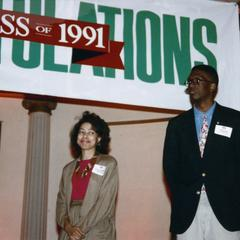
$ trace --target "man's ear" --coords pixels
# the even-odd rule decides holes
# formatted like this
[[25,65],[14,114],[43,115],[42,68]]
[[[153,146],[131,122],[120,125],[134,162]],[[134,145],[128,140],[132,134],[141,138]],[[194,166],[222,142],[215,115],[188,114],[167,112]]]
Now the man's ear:
[[217,85],[214,83],[213,82],[210,86],[210,88],[212,91],[216,91],[217,89]]
[[213,98],[215,98],[217,94],[218,90],[218,88],[217,84],[211,84],[210,88]]

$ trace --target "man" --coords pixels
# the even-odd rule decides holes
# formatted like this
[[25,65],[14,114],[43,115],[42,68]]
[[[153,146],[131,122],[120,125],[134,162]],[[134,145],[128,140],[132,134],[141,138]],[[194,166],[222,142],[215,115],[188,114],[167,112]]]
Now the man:
[[218,75],[216,71],[213,67],[206,65],[198,65],[193,68],[187,81],[187,87],[186,91],[189,95],[193,108],[170,120],[168,125],[166,134],[163,158],[163,166],[167,182],[170,188],[172,205],[171,222],[170,231],[176,234],[178,240],[240,240],[240,112],[220,105],[214,101],[218,88]]

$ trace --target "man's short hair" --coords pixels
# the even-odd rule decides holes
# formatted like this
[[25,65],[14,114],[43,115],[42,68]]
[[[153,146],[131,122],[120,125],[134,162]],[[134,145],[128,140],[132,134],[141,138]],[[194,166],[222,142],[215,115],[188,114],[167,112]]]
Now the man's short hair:
[[192,72],[194,70],[199,70],[204,72],[208,74],[213,82],[217,84],[215,85],[218,85],[219,79],[218,74],[215,68],[209,65],[201,64],[202,65],[197,65],[192,68]]

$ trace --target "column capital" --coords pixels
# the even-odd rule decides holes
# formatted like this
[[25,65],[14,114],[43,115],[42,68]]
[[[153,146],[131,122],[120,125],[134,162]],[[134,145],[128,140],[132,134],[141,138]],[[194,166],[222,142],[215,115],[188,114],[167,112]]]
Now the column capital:
[[23,98],[22,105],[25,109],[29,110],[29,114],[35,112],[45,112],[51,115],[51,111],[55,109],[57,105],[57,102],[53,100],[47,99],[26,99],[28,98],[24,99]]

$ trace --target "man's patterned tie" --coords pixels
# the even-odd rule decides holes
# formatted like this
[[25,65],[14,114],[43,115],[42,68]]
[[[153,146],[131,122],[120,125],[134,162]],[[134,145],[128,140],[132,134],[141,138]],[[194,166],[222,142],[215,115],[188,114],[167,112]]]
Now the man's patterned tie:
[[202,127],[201,128],[200,134],[199,145],[201,156],[202,158],[203,156],[204,150],[207,138],[209,127],[207,122],[207,118],[205,114],[203,117]]

